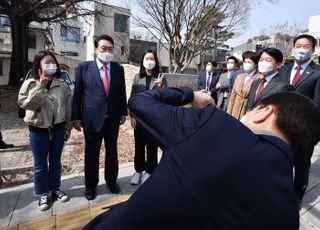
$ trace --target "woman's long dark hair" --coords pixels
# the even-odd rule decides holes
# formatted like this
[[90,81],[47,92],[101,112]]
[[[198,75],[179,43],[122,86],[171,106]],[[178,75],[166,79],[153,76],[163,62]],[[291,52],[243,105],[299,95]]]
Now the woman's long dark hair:
[[42,59],[46,56],[51,56],[54,60],[57,66],[57,70],[55,74],[53,74],[54,77],[59,78],[61,75],[61,73],[58,62],[54,54],[49,51],[40,51],[39,53],[35,55],[32,66],[32,72],[31,72],[34,79],[38,79],[40,78],[39,74],[39,70],[40,68],[41,72],[43,71],[40,63]]
[[147,76],[146,72],[146,68],[143,65],[144,58],[147,53],[153,53],[155,60],[155,66],[152,70],[153,74],[154,77],[158,77],[158,75],[160,72],[160,68],[159,61],[157,55],[153,50],[150,49],[148,50],[143,54],[140,64],[140,73],[139,71],[140,78],[146,77]]

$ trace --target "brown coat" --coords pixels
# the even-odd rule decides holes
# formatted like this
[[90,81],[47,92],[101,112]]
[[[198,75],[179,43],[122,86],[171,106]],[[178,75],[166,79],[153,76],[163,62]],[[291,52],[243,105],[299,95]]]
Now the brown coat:
[[239,120],[245,113],[246,111],[246,106],[248,99],[249,92],[253,81],[263,76],[257,72],[254,76],[252,76],[244,85],[244,81],[246,74],[239,74],[236,78],[230,97],[228,106],[227,111],[230,114],[234,117]]

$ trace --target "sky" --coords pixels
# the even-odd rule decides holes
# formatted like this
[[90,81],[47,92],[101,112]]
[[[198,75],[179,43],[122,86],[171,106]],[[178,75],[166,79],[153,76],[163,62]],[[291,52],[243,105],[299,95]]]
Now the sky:
[[[278,0],[277,4],[272,4],[264,0],[260,0],[261,4],[260,5],[256,4],[252,6],[252,9],[248,21],[248,26],[244,33],[240,34],[234,38],[227,41],[225,43],[232,47],[245,43],[248,39],[259,35],[261,30],[269,28],[276,24],[282,24],[287,22],[291,25],[295,24],[302,25],[306,29],[308,28],[309,16],[320,15],[320,0]],[[109,0],[108,3],[124,7],[135,7],[134,1],[122,0]],[[137,9],[132,10],[134,13]]]
[[249,25],[246,31],[241,35],[227,41],[226,44],[233,46],[239,45],[246,42],[250,38],[254,36],[258,36],[262,29],[267,29],[274,25],[278,23],[282,24],[287,22],[292,25],[295,21],[299,24],[302,24],[307,29],[310,16],[320,15],[320,0],[279,0],[277,4],[273,4],[265,2],[260,6],[254,6],[251,11],[251,14],[249,18]]

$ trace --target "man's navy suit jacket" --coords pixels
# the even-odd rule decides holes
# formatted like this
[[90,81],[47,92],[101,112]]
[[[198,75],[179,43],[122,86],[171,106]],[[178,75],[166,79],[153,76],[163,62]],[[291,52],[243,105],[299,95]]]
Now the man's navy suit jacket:
[[188,88],[176,89],[165,88],[146,92],[134,95],[129,101],[129,108],[137,120],[149,134],[160,145],[164,152],[162,160],[150,178],[132,195],[128,201],[114,207],[99,216],[86,226],[87,229],[131,229],[135,230],[148,229],[198,229],[227,229],[265,229],[294,230],[299,228],[299,215],[292,180],[292,162],[293,154],[291,148],[279,138],[271,135],[257,135],[231,116],[220,110],[213,107],[207,107],[203,109],[194,109],[177,107],[193,101],[193,92]]
[[122,67],[116,63],[111,62],[110,65],[111,81],[109,89],[108,96],[106,95],[100,75],[96,61],[87,61],[78,65],[76,72],[76,80],[73,101],[73,105],[72,120],[81,120],[85,131],[96,132],[102,128],[106,116],[109,117],[111,125],[119,126],[121,116],[126,116],[127,114],[126,92],[125,87],[124,71]]
[[[217,93],[216,84],[218,83],[219,77],[216,73],[213,72],[211,76],[211,82],[209,88],[210,91],[212,96],[215,101],[216,103],[217,101]],[[197,86],[199,90],[204,89],[206,89],[206,85],[207,79],[206,80],[207,75],[207,71],[202,71],[199,76],[198,79]]]
[[[316,106],[320,109],[320,67],[312,61],[303,72],[295,86],[293,87],[293,91],[299,93],[308,97],[313,100]],[[281,77],[281,79],[289,84],[290,84],[290,77],[292,69],[294,65],[293,63],[284,66],[280,69],[279,73]]]
[[247,106],[247,110],[249,110],[253,108],[260,103],[260,101],[269,96],[276,93],[281,92],[288,92],[292,91],[292,86],[288,83],[280,78],[280,74],[278,72],[270,81],[265,87],[262,91],[259,97],[255,100],[256,93],[260,83],[260,79],[253,81],[252,85],[249,92]]

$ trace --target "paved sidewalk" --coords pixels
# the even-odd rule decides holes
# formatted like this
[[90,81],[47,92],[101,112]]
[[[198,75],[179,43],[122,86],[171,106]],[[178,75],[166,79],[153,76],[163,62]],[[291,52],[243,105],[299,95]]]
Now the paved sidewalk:
[[63,177],[61,189],[69,195],[70,199],[67,203],[63,203],[55,201],[49,210],[43,212],[38,210],[38,199],[32,195],[33,189],[33,183],[4,189],[0,189],[0,228],[3,228],[12,226],[37,219],[51,216],[59,213],[63,213],[77,209],[95,205],[101,202],[119,197],[130,195],[139,187],[130,185],[130,179],[134,171],[132,162],[128,164],[121,165],[119,169],[119,177],[118,182],[122,192],[119,195],[111,194],[105,184],[103,171],[101,170],[99,182],[97,189],[97,198],[92,201],[88,201],[84,196],[85,189],[84,186],[84,175],[76,175]]
[[[132,194],[138,187],[130,185],[130,178],[134,171],[132,162],[131,163],[120,166],[118,182],[122,190],[120,195],[111,194],[104,183],[103,174],[101,169],[100,180],[101,182],[98,187],[97,191],[98,197],[94,200],[89,202],[84,197],[84,180],[83,175],[76,175],[65,177],[63,178],[62,189],[67,192],[72,199],[66,203],[54,202],[54,203],[49,210],[42,212],[38,210],[37,205],[38,200],[32,195],[33,188],[33,184],[23,185],[5,189],[0,189],[0,228],[14,226],[18,224],[41,218],[53,216],[59,213],[63,213],[81,208],[88,207],[114,198]],[[311,230],[320,229],[320,145],[317,145],[312,160],[313,164],[312,165],[310,175],[310,183],[303,202],[303,207],[300,212],[300,230]]]

